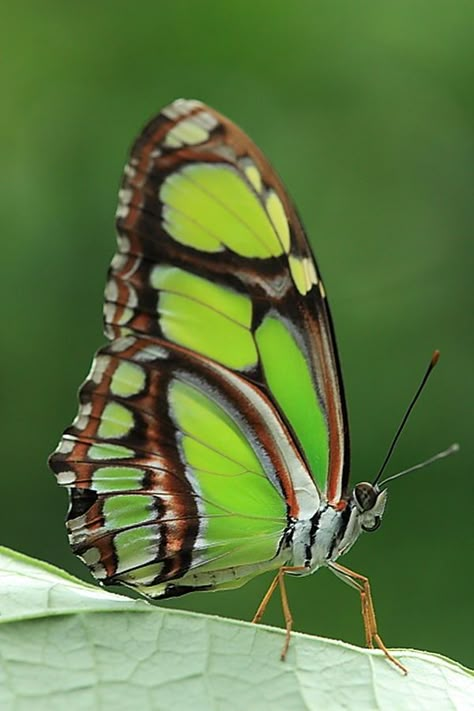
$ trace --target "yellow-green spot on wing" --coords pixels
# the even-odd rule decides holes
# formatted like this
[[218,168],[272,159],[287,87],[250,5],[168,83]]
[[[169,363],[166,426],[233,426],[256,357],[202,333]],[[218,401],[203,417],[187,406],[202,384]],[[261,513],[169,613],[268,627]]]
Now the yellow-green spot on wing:
[[265,476],[261,465],[247,438],[235,422],[219,405],[193,385],[176,380],[170,385],[169,398],[171,410],[179,428],[183,433],[184,438],[191,437],[213,449],[226,454],[228,458],[238,462],[245,470],[252,471],[261,476]]
[[293,255],[289,255],[288,261],[293,282],[300,294],[305,295],[318,281],[314,264],[310,257],[298,257]]
[[[278,512],[281,502],[281,498],[265,476],[258,465],[250,469],[236,459],[233,452],[222,451],[219,439],[214,443],[213,448],[192,437],[186,436],[183,443],[187,462],[192,466],[194,474],[198,475],[200,485],[206,489],[213,501],[225,507],[228,503],[226,488],[233,488],[232,499],[232,511],[242,515],[257,516],[265,515],[266,511],[262,511],[262,501],[269,495],[275,498]],[[223,425],[221,425],[216,435],[222,431]],[[224,497],[221,503],[220,496]]]
[[[159,542],[159,527],[154,525],[145,525],[118,532],[114,537],[114,545],[117,555],[118,562],[117,573],[130,568],[136,568],[147,564],[155,560],[158,554]],[[139,578],[143,577],[142,571],[138,571]]]
[[124,437],[130,432],[134,425],[134,421],[132,412],[122,405],[113,401],[106,404],[101,415],[101,421],[98,430],[98,436],[105,439],[111,439]]
[[210,450],[207,441],[203,443],[202,441],[192,439],[189,437],[186,441],[186,455],[188,463],[195,468],[202,468],[204,464],[206,469],[211,472],[216,473],[222,476],[233,477],[241,474],[247,471],[246,467],[232,457],[232,453],[223,454],[220,449]]
[[216,253],[224,249],[224,245],[219,235],[213,233],[212,226],[199,224],[195,218],[170,207],[165,204],[163,208],[163,225],[167,232],[177,241],[182,244],[204,252]]
[[141,488],[144,475],[144,471],[138,468],[113,466],[99,467],[94,473],[92,479],[94,490],[98,493],[131,490]]
[[[160,189],[160,198],[164,206],[165,228],[174,239],[189,246],[206,251],[218,251],[223,243],[229,249],[244,257],[263,258],[280,256],[283,252],[282,245],[260,201],[246,181],[234,169],[220,165],[200,163],[186,166],[167,177]],[[193,224],[192,230],[187,234],[180,216],[187,218],[188,225]],[[175,224],[179,224],[179,228],[175,230]]]
[[145,372],[142,367],[134,363],[124,361],[119,364],[112,375],[110,387],[111,393],[116,396],[125,398],[130,397],[139,393],[144,389],[146,380]]
[[209,131],[192,120],[183,120],[168,132],[164,141],[164,145],[167,147],[179,147],[183,145],[195,145],[206,141],[209,137]]
[[169,393],[170,405],[174,420],[183,434],[181,444],[186,462],[190,468],[201,496],[206,518],[205,544],[210,546],[212,557],[223,556],[221,561],[209,562],[203,570],[271,560],[276,554],[278,543],[286,524],[286,509],[285,502],[266,475],[264,469],[247,436],[243,433],[234,419],[220,405],[192,385],[176,380],[171,385]]
[[260,193],[262,189],[262,179],[259,171],[256,166],[252,162],[248,161],[248,162],[242,165],[245,175],[256,191],[258,193]]
[[158,266],[153,271],[151,277],[152,286],[157,289],[168,291],[192,298],[212,309],[214,308],[230,319],[245,327],[250,329],[252,314],[252,306],[250,298],[230,289],[224,288],[208,280],[176,267]]
[[158,307],[160,326],[165,336],[171,341],[207,356],[231,368],[241,369],[254,366],[257,361],[257,353],[250,329],[252,314],[252,304],[249,298],[229,288],[225,288],[178,268],[163,266],[154,268],[151,277],[151,285],[160,291]]
[[[272,394],[291,425],[301,445],[317,484],[323,489],[327,477],[329,453],[328,446],[328,431],[325,417],[318,400],[308,363],[292,335],[284,323],[275,317],[266,317],[256,332],[256,340],[265,376]],[[287,363],[291,363],[290,369]]]
[[103,505],[103,514],[105,522],[105,527],[109,530],[119,529],[144,524],[155,519],[157,515],[154,505],[154,498],[149,495],[133,494],[125,495],[112,496],[105,499]]
[[270,191],[267,196],[266,201],[266,207],[272,222],[279,237],[280,241],[285,253],[288,253],[290,248],[290,231],[288,221],[281,201],[276,192]]
[[89,458],[93,460],[109,460],[116,459],[133,458],[135,454],[134,450],[133,450],[121,445],[101,443],[98,443],[89,447],[88,454]]

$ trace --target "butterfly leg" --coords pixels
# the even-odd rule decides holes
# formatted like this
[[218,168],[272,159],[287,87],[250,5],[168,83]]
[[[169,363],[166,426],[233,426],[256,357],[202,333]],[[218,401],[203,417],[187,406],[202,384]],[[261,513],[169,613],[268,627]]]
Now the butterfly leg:
[[306,570],[304,566],[281,566],[278,571],[270,586],[260,604],[252,621],[253,623],[257,623],[261,620],[269,601],[275,590],[278,585],[280,586],[281,599],[286,628],[286,633],[285,642],[281,654],[281,661],[285,660],[289,646],[293,621],[289,605],[284,578],[285,573],[297,572]]
[[268,604],[280,580],[280,570],[279,570],[263,598],[252,620],[252,623],[259,623],[261,620]]
[[378,632],[370,585],[368,578],[349,569],[335,562],[331,562],[330,567],[333,572],[341,579],[359,592],[361,600],[362,613],[364,624],[366,640],[366,645],[370,648],[374,648],[374,642],[382,650],[389,660],[393,663],[406,675],[408,670],[389,652]]

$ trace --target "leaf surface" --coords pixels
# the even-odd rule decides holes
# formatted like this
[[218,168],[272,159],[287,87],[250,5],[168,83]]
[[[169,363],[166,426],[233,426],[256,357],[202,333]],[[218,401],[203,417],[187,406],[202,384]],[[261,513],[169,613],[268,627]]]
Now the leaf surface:
[[172,709],[258,711],[265,709],[292,711],[323,709],[431,711],[467,711],[474,708],[474,674],[442,656],[411,650],[401,650],[396,653],[410,671],[404,677],[377,651],[362,649],[341,642],[294,633],[286,663],[279,660],[284,633],[280,630],[238,621],[156,607],[88,585],[58,569],[0,547],[0,708],[4,711],[110,709],[114,711]]

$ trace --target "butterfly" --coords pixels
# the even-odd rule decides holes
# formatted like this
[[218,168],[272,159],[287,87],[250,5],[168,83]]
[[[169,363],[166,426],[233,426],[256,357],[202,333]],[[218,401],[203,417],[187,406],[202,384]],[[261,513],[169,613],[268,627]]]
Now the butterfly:
[[109,344],[99,350],[79,394],[79,412],[49,460],[59,484],[67,488],[70,498],[67,527],[72,548],[102,584],[124,584],[151,598],[169,598],[193,591],[237,588],[255,576],[272,569],[277,574],[255,616],[258,622],[274,589],[280,585],[287,632],[282,657],[288,649],[292,620],[285,588],[285,574],[307,575],[324,566],[360,592],[367,646],[378,645],[399,668],[405,669],[389,652],[378,634],[369,581],[336,561],[351,548],[361,533],[378,529],[386,505],[387,490],[366,482],[349,487],[349,428],[340,366],[325,288],[298,215],[280,179],[256,145],[230,120],[199,101],[178,99],[151,120],[135,142],[123,175],[116,218],[118,249],[110,266],[105,293],[104,322]]

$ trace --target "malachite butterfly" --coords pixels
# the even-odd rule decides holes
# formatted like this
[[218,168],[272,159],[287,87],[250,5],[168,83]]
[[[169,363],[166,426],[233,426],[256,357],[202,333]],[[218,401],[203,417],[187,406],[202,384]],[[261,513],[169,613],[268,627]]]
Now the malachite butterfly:
[[349,431],[341,374],[326,293],[300,220],[278,176],[253,142],[231,121],[199,101],[177,99],[148,124],[135,143],[124,172],[117,213],[118,250],[109,269],[104,308],[105,332],[111,343],[99,350],[80,392],[79,412],[49,460],[59,482],[71,494],[67,525],[72,548],[102,584],[124,584],[151,598],[168,598],[189,592],[236,588],[263,571],[279,571],[254,619],[258,621],[273,590],[280,584],[287,629],[285,655],[292,623],[284,585],[284,573],[306,575],[325,565],[360,592],[367,645],[377,644],[402,669],[402,665],[390,655],[378,634],[368,580],[335,562],[353,546],[362,530],[376,530],[384,511],[387,491],[366,482],[349,489]]

